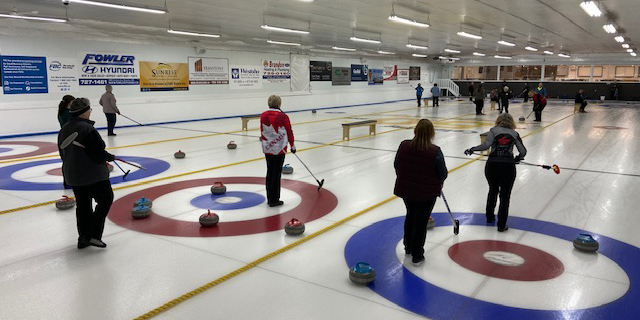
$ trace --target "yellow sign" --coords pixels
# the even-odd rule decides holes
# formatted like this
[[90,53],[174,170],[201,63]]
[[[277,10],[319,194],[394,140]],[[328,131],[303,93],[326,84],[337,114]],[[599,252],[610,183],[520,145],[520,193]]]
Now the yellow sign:
[[140,61],[140,87],[142,92],[153,91],[184,91],[189,89],[189,68],[187,63],[170,63],[158,62]]

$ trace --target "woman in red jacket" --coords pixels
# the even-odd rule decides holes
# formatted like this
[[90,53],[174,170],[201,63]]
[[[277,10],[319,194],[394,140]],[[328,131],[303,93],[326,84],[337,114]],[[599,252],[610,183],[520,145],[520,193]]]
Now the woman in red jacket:
[[421,264],[424,260],[424,245],[426,238],[428,221],[437,198],[441,193],[443,183],[448,174],[443,155],[439,147],[433,144],[435,133],[434,127],[431,121],[427,119],[421,119],[414,130],[415,137],[411,140],[406,140],[401,143],[397,152],[394,164],[397,177],[395,185],[394,194],[403,199],[407,210],[404,228],[404,242],[405,254],[412,254],[412,262],[417,265]]
[[266,186],[268,205],[272,207],[283,205],[283,201],[280,201],[280,189],[282,168],[287,150],[287,144],[291,144],[291,152],[295,153],[294,137],[289,118],[280,108],[281,104],[281,99],[278,95],[273,95],[268,98],[268,104],[270,109],[262,113],[260,118],[261,128],[261,136],[260,138],[267,165]]

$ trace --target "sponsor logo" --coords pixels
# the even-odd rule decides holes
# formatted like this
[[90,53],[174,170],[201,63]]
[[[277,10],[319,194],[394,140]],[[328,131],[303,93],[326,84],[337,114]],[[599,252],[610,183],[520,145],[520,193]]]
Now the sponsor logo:
[[83,72],[83,73],[90,74],[94,74],[98,72],[98,68],[94,66],[86,66],[82,68]]
[[290,63],[276,62],[265,60],[264,60],[263,65],[264,67],[275,68],[286,68],[290,67]]
[[151,70],[154,77],[159,76],[176,76],[177,74],[177,70],[174,70],[172,66],[168,64],[164,63],[159,63],[157,67],[156,68]]
[[232,79],[240,79],[240,72],[238,68],[232,68]]
[[82,64],[85,65],[89,64],[92,65],[108,65],[129,66],[133,66],[135,58],[134,56],[123,55],[103,54],[87,54],[84,59]]
[[203,72],[203,63],[202,59],[198,59],[194,64],[195,70],[197,72]]
[[49,70],[54,71],[58,71],[62,69],[62,64],[58,61],[52,61],[49,66]]

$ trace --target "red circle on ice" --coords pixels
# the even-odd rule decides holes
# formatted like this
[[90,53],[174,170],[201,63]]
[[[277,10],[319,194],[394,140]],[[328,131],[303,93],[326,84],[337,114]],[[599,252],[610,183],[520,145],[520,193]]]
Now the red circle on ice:
[[6,141],[4,142],[0,142],[0,145],[20,145],[33,146],[39,148],[36,150],[31,152],[25,153],[6,156],[0,156],[0,161],[5,160],[23,158],[42,155],[52,153],[58,151],[58,144],[49,142],[25,141]]
[[215,182],[221,182],[226,185],[239,184],[257,184],[264,185],[264,178],[252,177],[223,177],[182,181],[138,191],[121,198],[114,202],[109,215],[109,219],[120,226],[133,230],[146,233],[168,236],[193,237],[212,237],[246,235],[274,231],[283,229],[285,224],[294,218],[304,222],[313,221],[331,212],[337,205],[336,195],[325,189],[318,190],[316,185],[294,180],[282,179],[282,187],[295,192],[301,197],[301,203],[293,209],[279,214],[258,219],[228,222],[220,221],[215,228],[201,228],[199,221],[185,221],[177,220],[156,214],[152,210],[149,217],[145,219],[133,219],[130,213],[133,202],[143,196],[150,199],[156,199],[168,193],[190,188],[204,186],[211,186]]
[[450,247],[448,251],[449,257],[461,266],[467,269],[483,275],[502,279],[522,281],[540,281],[552,279],[561,275],[564,271],[564,267],[561,261],[552,255],[541,250],[528,246],[510,242],[489,240],[476,240],[458,243]]

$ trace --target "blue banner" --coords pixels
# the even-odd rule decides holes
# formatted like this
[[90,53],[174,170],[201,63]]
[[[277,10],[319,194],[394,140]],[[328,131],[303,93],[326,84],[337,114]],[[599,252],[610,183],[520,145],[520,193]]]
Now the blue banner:
[[48,93],[47,66],[45,57],[13,56],[1,56],[2,70],[2,81],[4,94],[25,94]]
[[383,85],[384,83],[384,70],[382,69],[370,69],[369,71],[368,84],[371,85]]
[[369,71],[367,65],[356,65],[352,64],[351,67],[351,81],[368,81],[368,75]]

